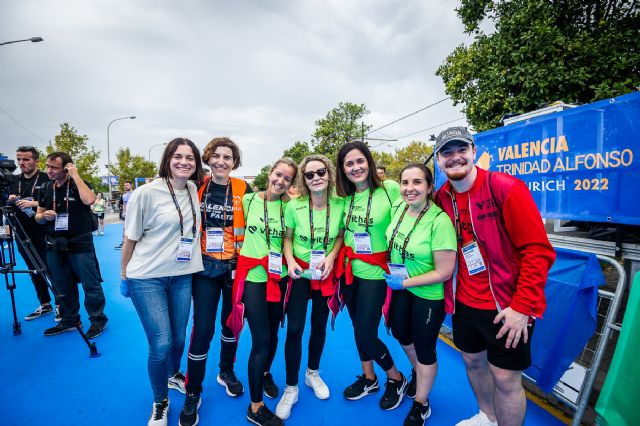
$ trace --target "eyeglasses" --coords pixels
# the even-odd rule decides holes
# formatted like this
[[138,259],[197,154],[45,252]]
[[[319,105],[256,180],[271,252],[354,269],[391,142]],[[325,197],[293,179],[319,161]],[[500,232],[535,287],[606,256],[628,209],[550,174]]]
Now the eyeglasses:
[[303,174],[307,180],[312,180],[316,174],[321,178],[324,177],[327,172],[327,168],[320,168],[315,171],[311,171],[305,172]]

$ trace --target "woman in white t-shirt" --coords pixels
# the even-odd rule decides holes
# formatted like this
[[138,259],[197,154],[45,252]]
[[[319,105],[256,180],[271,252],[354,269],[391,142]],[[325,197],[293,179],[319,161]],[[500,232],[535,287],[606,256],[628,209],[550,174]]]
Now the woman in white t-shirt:
[[162,157],[158,179],[135,190],[128,202],[121,265],[122,290],[124,295],[130,295],[149,341],[148,371],[154,398],[152,412],[148,425],[166,425],[168,417],[168,387],[184,392],[184,375],[179,369],[185,343],[185,337],[191,302],[192,274],[203,270],[199,236],[200,225],[199,204],[196,186],[191,180],[200,180],[203,176],[200,154],[193,142],[184,138],[177,138],[168,143]]

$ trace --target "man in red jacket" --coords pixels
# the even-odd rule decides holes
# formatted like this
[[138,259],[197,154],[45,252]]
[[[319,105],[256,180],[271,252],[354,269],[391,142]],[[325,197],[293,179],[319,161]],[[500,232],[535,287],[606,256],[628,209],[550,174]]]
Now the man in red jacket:
[[476,152],[473,136],[463,127],[453,127],[442,132],[438,137],[434,148],[439,168],[447,175],[448,180],[436,193],[436,201],[449,215],[456,228],[458,243],[457,271],[449,282],[445,283],[445,306],[448,313],[453,313],[454,342],[462,352],[468,378],[481,411],[469,419],[462,421],[456,426],[523,425],[526,407],[526,399],[522,385],[521,373],[531,365],[530,346],[534,319],[541,317],[546,307],[544,289],[548,272],[555,259],[555,252],[549,242],[538,210],[527,187],[522,181],[503,173],[485,171],[475,166]]

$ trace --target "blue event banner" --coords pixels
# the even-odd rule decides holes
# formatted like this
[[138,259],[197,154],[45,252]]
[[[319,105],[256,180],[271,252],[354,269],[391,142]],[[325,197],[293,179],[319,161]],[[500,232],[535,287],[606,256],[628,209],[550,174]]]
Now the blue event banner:
[[[477,149],[476,165],[488,170],[503,172],[516,176],[527,184],[543,218],[640,225],[640,93],[632,93],[627,95],[605,100],[563,111],[537,117],[518,123],[479,133],[474,136]],[[436,170],[436,184],[439,188],[447,177],[440,170]]]

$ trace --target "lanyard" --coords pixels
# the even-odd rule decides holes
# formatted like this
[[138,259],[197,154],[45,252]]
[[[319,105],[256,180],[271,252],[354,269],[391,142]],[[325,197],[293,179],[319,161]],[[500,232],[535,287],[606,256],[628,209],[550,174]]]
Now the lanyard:
[[[330,207],[329,196],[327,193],[326,223],[325,230],[325,235],[323,241],[323,248],[326,253],[328,245],[329,239],[330,215]],[[310,246],[313,251],[313,245],[315,241],[314,236],[315,231],[314,229],[312,204],[311,197],[309,197],[309,213],[310,233],[311,241]]]
[[[226,188],[226,189],[223,207],[223,217],[222,224],[218,223],[219,226],[223,228],[226,227],[226,214],[228,203],[229,193],[231,181],[230,178]],[[204,215],[204,227],[207,228],[207,211],[209,195],[210,195],[209,191],[212,179],[211,177],[207,183],[207,186],[205,190]]]
[[[56,196],[57,182],[54,181],[52,186],[53,190],[53,204],[52,208],[55,213],[56,211]],[[69,210],[69,197],[70,179],[67,179],[66,198],[66,211],[68,214]]]
[[455,220],[455,227],[456,231],[457,241],[461,246],[463,238],[462,235],[462,226],[456,199],[455,193],[454,191],[452,198],[454,212]]
[[[166,182],[179,216],[180,223],[181,237],[184,236],[183,223],[184,221],[180,206],[178,202],[173,188],[171,184],[169,178],[165,179]],[[192,228],[193,237],[195,240],[196,234],[196,212],[190,192],[187,183],[186,188],[189,200],[191,205],[193,221]]]
[[[373,193],[370,189],[369,191],[368,204],[366,213],[365,232],[369,233],[368,229],[369,225],[369,221],[372,201]],[[352,214],[354,204],[355,192],[351,198],[350,206],[346,220],[346,229],[353,233],[353,231],[349,228],[349,224]]]
[[[405,238],[402,248],[401,254],[403,263],[405,262],[406,254],[406,248],[412,234],[420,221],[430,208],[430,204],[427,200],[426,206],[422,210],[414,223],[410,231]],[[387,258],[389,262],[391,258],[391,253],[393,246],[394,241],[396,237],[406,212],[407,212],[410,206],[406,205],[398,221],[390,239],[389,245],[387,253]]]
[[[34,194],[35,188],[37,184],[39,176],[39,175],[38,171],[34,176],[34,181],[31,190],[31,196],[35,195]],[[21,186],[22,180],[20,179],[24,177],[24,175],[25,174],[21,174],[19,179],[17,180],[19,181],[18,186],[18,195],[22,197]],[[26,182],[29,179],[25,178],[24,178]]]
[[[267,207],[268,195],[267,191],[264,191],[264,204],[263,202],[264,212],[265,234],[268,250],[271,251],[270,242],[270,232],[268,216],[268,209]],[[281,228],[283,232],[285,228],[284,221],[284,217],[282,204],[282,200],[280,200],[280,212]]]

